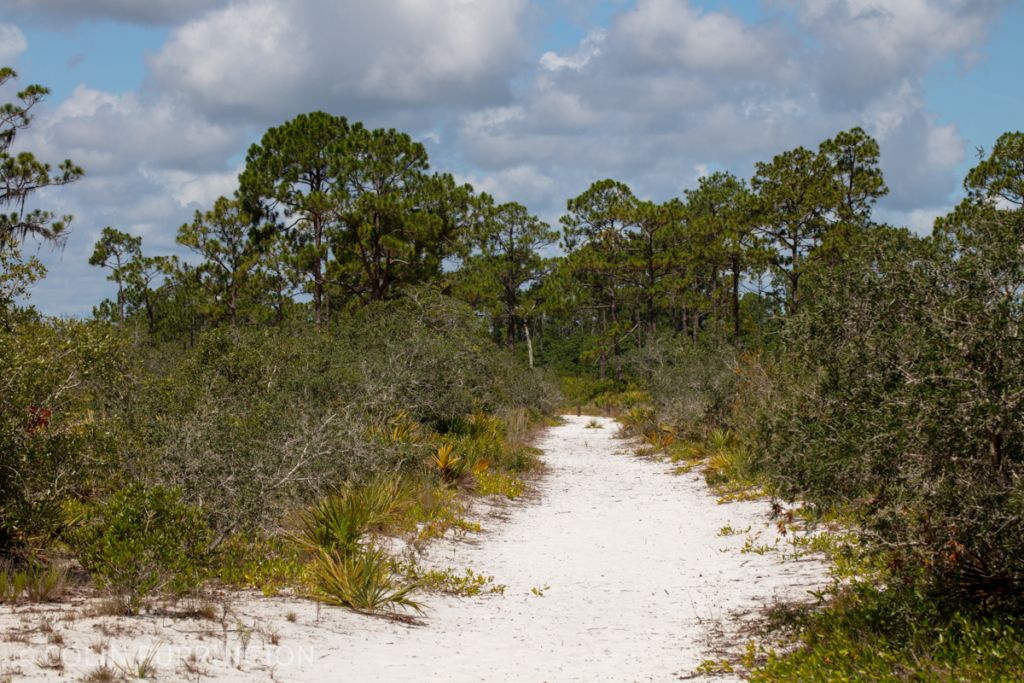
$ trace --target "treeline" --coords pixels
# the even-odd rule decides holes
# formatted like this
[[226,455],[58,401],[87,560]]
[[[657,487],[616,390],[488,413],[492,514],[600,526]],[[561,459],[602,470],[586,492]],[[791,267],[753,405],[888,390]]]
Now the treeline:
[[[759,165],[749,183],[725,172],[712,174],[678,198],[662,203],[640,200],[621,182],[603,179],[569,202],[558,231],[515,202],[497,204],[491,197],[430,170],[425,147],[396,130],[370,130],[339,117],[315,111],[272,129],[249,152],[235,197],[223,197],[178,230],[177,242],[195,252],[195,259],[143,255],[140,238],[106,227],[89,263],[108,269],[117,287],[117,300],[101,302],[93,315],[110,320],[140,319],[160,339],[194,342],[197,332],[224,324],[279,324],[286,319],[309,319],[318,328],[369,303],[399,297],[407,286],[431,283],[486,316],[493,338],[507,347],[536,342],[538,359],[565,369],[582,361],[601,376],[624,380],[621,359],[624,350],[649,345],[661,333],[697,340],[708,331],[752,344],[778,314],[798,311],[803,276],[811,253],[838,250],[857,231],[871,226],[871,206],[888,192],[880,171],[878,144],[858,128],[840,134],[811,151],[800,147]],[[574,353],[558,349],[574,343]]]

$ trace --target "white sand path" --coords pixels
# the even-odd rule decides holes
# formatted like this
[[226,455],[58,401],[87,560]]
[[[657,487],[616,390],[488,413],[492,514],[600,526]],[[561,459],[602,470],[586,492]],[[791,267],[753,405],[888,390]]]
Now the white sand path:
[[[781,561],[778,553],[740,553],[746,535],[719,535],[723,526],[763,533],[758,543],[775,540],[766,501],[719,504],[697,473],[675,476],[670,465],[632,455],[630,443],[615,438],[616,423],[599,417],[601,428],[588,428],[591,417],[567,417],[564,425],[549,429],[539,443],[547,469],[530,501],[515,502],[503,510],[506,519],[483,519],[485,531],[468,542],[441,541],[428,549],[425,562],[438,567],[471,568],[508,586],[504,594],[468,598],[427,594],[428,613],[422,625],[414,626],[317,606],[299,599],[247,597],[233,601],[234,620],[279,633],[278,645],[257,633],[241,658],[237,633],[223,638],[239,666],[224,662],[221,640],[201,635],[196,621],[153,619],[120,648],[125,653],[142,643],[163,641],[155,660],[165,680],[186,680],[178,661],[190,648],[205,659],[202,680],[361,681],[666,681],[690,674],[708,654],[712,634],[721,627],[734,628],[738,614],[751,613],[776,599],[805,598],[807,590],[825,583],[825,569],[818,561]],[[87,671],[98,655],[65,651],[69,670]],[[57,628],[78,631],[97,628],[90,620],[80,619]],[[37,677],[43,672],[37,664],[24,664],[22,674]],[[6,657],[11,644],[2,643],[0,653]]]

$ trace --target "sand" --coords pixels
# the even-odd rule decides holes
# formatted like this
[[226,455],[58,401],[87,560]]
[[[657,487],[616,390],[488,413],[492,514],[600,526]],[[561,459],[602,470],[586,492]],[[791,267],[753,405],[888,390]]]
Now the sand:
[[[777,537],[766,500],[719,504],[698,473],[674,474],[672,465],[634,455],[632,443],[616,438],[617,426],[611,419],[569,416],[539,440],[547,470],[528,497],[503,506],[478,505],[484,531],[461,541],[441,539],[427,549],[424,564],[492,575],[506,592],[465,598],[436,594],[423,595],[428,611],[418,625],[365,616],[295,598],[268,598],[248,593],[231,594],[227,617],[211,620],[145,616],[134,618],[84,616],[96,601],[85,600],[49,606],[4,607],[0,615],[0,679],[76,680],[103,664],[123,670],[151,655],[157,680],[282,681],[666,681],[686,677],[721,644],[722,634],[735,636],[744,620],[776,600],[802,600],[827,582],[826,566],[814,559],[784,559],[779,552],[740,552],[745,543],[773,545]],[[59,636],[60,644],[40,628],[45,618]],[[59,653],[64,669],[46,668]],[[742,532],[723,535],[723,526]],[[601,428],[587,427],[596,418]]]

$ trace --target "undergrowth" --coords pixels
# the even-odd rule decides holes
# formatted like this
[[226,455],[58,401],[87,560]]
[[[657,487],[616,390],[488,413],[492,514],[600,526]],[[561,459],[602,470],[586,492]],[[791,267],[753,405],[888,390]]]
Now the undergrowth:
[[392,560],[382,548],[368,546],[344,553],[320,551],[308,567],[308,579],[312,597],[324,603],[370,613],[389,612],[401,607],[422,613],[422,605],[411,597],[419,584],[403,581],[396,572]]
[[400,569],[405,576],[424,590],[433,591],[466,597],[470,597],[486,594],[504,594],[507,586],[503,584],[495,584],[493,576],[479,573],[468,567],[461,572],[453,568],[441,569],[425,569],[413,561],[399,565]]
[[925,594],[908,587],[894,586],[888,588],[871,583],[859,582],[833,588],[826,603],[808,608],[775,611],[773,626],[776,632],[789,635],[799,646],[783,651],[767,650],[765,661],[754,666],[749,675],[750,680],[766,683],[788,681],[1019,681],[1024,667],[1024,621],[1019,613],[978,614],[962,609],[947,611],[939,596]]

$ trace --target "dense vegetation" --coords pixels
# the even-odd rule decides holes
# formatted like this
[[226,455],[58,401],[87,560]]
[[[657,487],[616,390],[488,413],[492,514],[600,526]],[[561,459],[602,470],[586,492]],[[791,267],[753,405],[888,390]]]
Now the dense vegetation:
[[[105,228],[89,263],[108,270],[117,298],[98,303],[89,320],[55,320],[37,314],[24,300],[43,267],[20,253],[26,236],[59,241],[69,219],[23,209],[33,189],[75,181],[83,172],[68,160],[56,174],[29,154],[8,151],[45,89],[31,85],[0,119],[0,204],[13,210],[0,225],[0,550],[12,570],[74,558],[129,611],[139,610],[149,592],[184,593],[211,579],[262,587],[298,586],[323,600],[364,610],[419,606],[378,536],[413,529],[421,538],[459,525],[459,491],[517,493],[534,460],[524,441],[528,427],[565,401],[621,410],[623,423],[674,458],[704,459],[710,482],[758,485],[773,496],[800,501],[810,522],[838,521],[858,538],[856,579],[838,584],[815,610],[788,618],[808,636],[796,654],[771,658],[755,675],[768,680],[881,676],[952,679],[1003,675],[1022,663],[1020,609],[1024,604],[1024,353],[1020,333],[1024,301],[1024,133],[1006,133],[967,177],[965,200],[926,237],[873,221],[872,206],[887,193],[876,142],[859,128],[759,164],[750,182],[718,172],[666,203],[641,200],[624,183],[602,179],[569,201],[558,232],[515,203],[502,204],[431,169],[424,146],[395,130],[374,130],[322,112],[301,115],[270,130],[249,151],[236,196],[220,198],[177,232],[193,258],[145,254],[141,239],[114,227]],[[548,378],[562,376],[563,400]],[[141,518],[154,527],[134,534]]]

